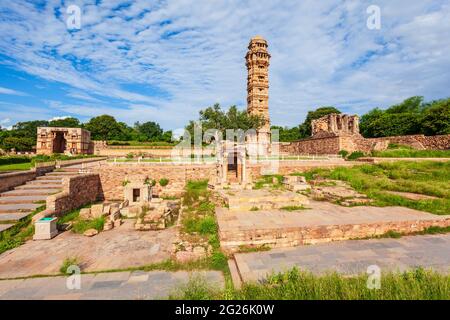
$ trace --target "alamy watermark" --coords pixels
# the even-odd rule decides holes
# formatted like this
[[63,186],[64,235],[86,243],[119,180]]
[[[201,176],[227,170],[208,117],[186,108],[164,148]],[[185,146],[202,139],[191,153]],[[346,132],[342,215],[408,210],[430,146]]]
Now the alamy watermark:
[[367,7],[366,12],[369,16],[366,23],[368,29],[371,30],[380,30],[381,28],[381,9],[379,6],[375,5],[369,5],[371,6]]
[[381,287],[381,270],[379,266],[375,265],[369,265],[366,272],[369,275],[366,284],[368,289],[380,289]]
[[68,15],[66,19],[66,23],[67,29],[72,30],[77,30],[81,29],[81,9],[79,6],[75,5],[69,5],[66,10],[66,14]]

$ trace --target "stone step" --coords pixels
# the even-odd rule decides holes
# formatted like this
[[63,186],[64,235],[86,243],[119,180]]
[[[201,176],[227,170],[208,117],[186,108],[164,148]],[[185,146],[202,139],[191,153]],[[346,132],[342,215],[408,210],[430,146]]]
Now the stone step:
[[37,181],[55,181],[59,182],[62,181],[63,177],[64,176],[41,176],[34,179]]
[[47,195],[21,195],[23,196],[18,196],[0,197],[0,204],[12,204],[29,203],[33,203],[37,201],[42,201],[42,200],[46,201]]
[[47,196],[56,193],[60,192],[61,190],[60,188],[56,188],[52,189],[48,188],[50,189],[18,189],[5,192],[1,193],[0,197],[4,197],[27,196]]
[[0,224],[0,232],[2,232],[12,227],[14,225],[12,224]]
[[28,185],[40,185],[57,184],[62,184],[62,180],[33,180],[26,183]]
[[17,190],[25,190],[32,189],[30,190],[37,189],[60,189],[62,188],[62,184],[24,184],[26,185],[19,186],[14,189]]
[[0,214],[0,222],[5,221],[17,221],[26,217],[30,214],[32,213],[30,212],[16,212],[12,213],[4,213]]
[[21,212],[32,211],[42,205],[42,204],[27,203],[25,204],[0,204],[0,213],[8,213]]
[[47,173],[46,174],[45,176],[66,176],[77,175],[78,173],[78,168],[77,171],[55,171]]

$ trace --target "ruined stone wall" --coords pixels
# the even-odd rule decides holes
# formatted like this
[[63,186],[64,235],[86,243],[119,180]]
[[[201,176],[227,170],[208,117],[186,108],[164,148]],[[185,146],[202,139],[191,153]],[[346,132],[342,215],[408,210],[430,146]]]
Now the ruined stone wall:
[[368,153],[374,150],[378,151],[386,149],[390,143],[409,146],[415,149],[422,150],[446,150],[450,149],[450,135],[425,136],[423,135],[409,135],[405,136],[400,136],[373,138],[366,138],[355,136],[342,136],[323,138],[311,138],[280,145],[280,152],[293,155],[306,154],[336,154],[341,150],[345,150],[349,152],[360,151]]
[[[211,181],[216,177],[216,165],[195,165],[191,164],[187,165],[157,164],[121,164],[103,163],[101,166],[93,168],[92,171],[99,174],[103,189],[103,193],[106,200],[123,200],[123,184],[127,176],[136,175],[143,175],[147,176],[151,179],[158,181],[162,178],[168,179],[169,183],[165,188],[184,188],[185,184],[190,180],[198,180],[207,179]],[[157,184],[155,192],[159,192],[160,187]]]
[[35,170],[28,170],[30,171],[21,172],[17,172],[5,173],[0,175],[0,192],[2,192],[10,190],[15,187],[23,184],[36,178],[37,175]]
[[280,145],[280,153],[285,153],[294,155],[307,154],[337,154],[340,150],[340,142],[339,137],[326,137],[322,138],[312,138],[296,141],[289,144],[284,144]]
[[59,215],[69,212],[82,206],[99,200],[103,200],[103,193],[102,186],[100,182],[100,176],[97,174],[85,174],[63,178],[63,191],[48,197],[46,203],[46,211]]
[[38,176],[44,175],[45,173],[50,172],[54,170],[55,166],[41,166],[43,167],[33,169],[26,171],[16,172],[12,172],[0,174],[0,192],[8,191],[18,186],[25,184],[25,183],[34,179]]

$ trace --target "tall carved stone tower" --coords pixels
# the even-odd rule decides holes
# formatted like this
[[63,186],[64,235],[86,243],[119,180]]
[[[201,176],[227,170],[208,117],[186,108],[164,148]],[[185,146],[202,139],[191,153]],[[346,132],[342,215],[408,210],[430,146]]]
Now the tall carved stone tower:
[[248,47],[248,51],[246,55],[246,64],[248,72],[247,85],[247,113],[254,115],[258,115],[264,117],[266,121],[265,125],[257,131],[257,136],[252,139],[252,142],[256,142],[260,145],[260,149],[266,149],[262,152],[266,154],[270,144],[270,120],[268,104],[269,95],[268,94],[269,86],[268,71],[270,56],[267,49],[268,46],[267,41],[260,36],[256,36],[251,39]]

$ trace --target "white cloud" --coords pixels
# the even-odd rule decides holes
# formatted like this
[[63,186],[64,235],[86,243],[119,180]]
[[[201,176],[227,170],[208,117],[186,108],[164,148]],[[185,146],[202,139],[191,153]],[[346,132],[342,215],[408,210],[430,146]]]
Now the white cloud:
[[14,95],[23,96],[27,95],[26,93],[15,90],[2,87],[0,87],[0,94]]
[[[26,2],[8,2],[8,8],[0,6],[0,53],[14,58],[16,68],[51,81],[60,81],[74,89],[66,95],[80,100],[69,109],[53,109],[86,117],[107,112],[126,122],[157,120],[167,129],[183,126],[188,120],[196,117],[199,109],[218,102],[225,106],[235,104],[244,108],[246,103],[246,72],[244,57],[249,39],[256,34],[262,34],[269,42],[269,49],[272,55],[270,70],[270,110],[273,124],[295,125],[302,122],[307,111],[321,105],[335,105],[348,112],[361,114],[376,106],[386,107],[412,95],[423,95],[429,100],[448,96],[448,84],[450,80],[450,42],[445,40],[450,32],[450,7],[447,1],[378,1],[382,16],[382,27],[379,31],[366,29],[366,8],[372,3],[368,1],[271,1],[267,0],[231,1],[132,1],[131,5],[119,11],[113,11],[119,4],[131,2],[130,1],[103,1],[97,6],[92,4],[96,1],[74,2],[82,6],[82,30],[72,33],[67,31],[63,15],[57,19],[54,13],[61,1],[50,1],[43,11]],[[112,98],[119,101],[113,104],[102,102]],[[68,106],[67,101],[60,101],[60,106]]]
[[71,117],[69,116],[56,116],[58,117],[53,117],[47,121],[52,121],[63,120]]

